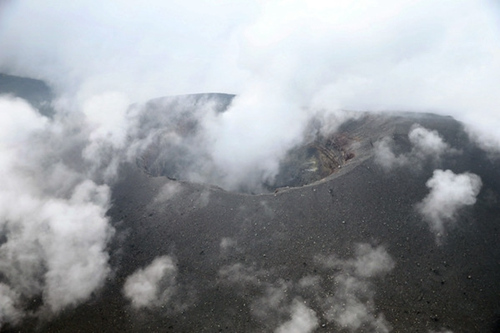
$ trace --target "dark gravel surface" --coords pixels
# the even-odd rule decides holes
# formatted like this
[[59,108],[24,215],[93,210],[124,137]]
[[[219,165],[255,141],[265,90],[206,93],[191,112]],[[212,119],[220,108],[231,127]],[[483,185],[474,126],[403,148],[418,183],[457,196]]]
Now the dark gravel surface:
[[[49,323],[38,325],[43,332],[271,332],[281,323],[289,319],[289,315],[270,308],[268,316],[256,316],[256,303],[267,291],[281,286],[286,290],[283,302],[287,304],[298,296],[316,312],[319,323],[316,332],[348,332],[325,317],[322,301],[335,292],[338,269],[327,269],[316,259],[333,255],[342,260],[353,258],[358,243],[367,243],[374,247],[383,246],[396,265],[386,275],[370,279],[367,301],[372,303],[376,315],[382,314],[395,332],[425,332],[447,330],[455,332],[497,332],[500,315],[500,165],[468,141],[461,125],[450,118],[427,115],[400,114],[391,117],[371,116],[342,128],[360,142],[355,157],[330,177],[312,185],[281,190],[273,194],[250,195],[227,192],[216,187],[175,181],[162,177],[150,177],[133,165],[123,167],[120,180],[113,189],[113,206],[109,213],[117,232],[110,247],[113,274],[105,287],[88,302],[64,313]],[[482,177],[483,186],[475,205],[461,210],[456,222],[439,244],[414,207],[428,194],[426,183],[435,168],[450,169],[456,173],[470,171]],[[437,129],[449,145],[462,149],[462,154],[449,157],[438,163],[428,161],[418,169],[398,168],[388,172],[374,162],[372,142],[391,135],[405,151],[405,136],[416,121],[429,129]],[[176,293],[162,307],[134,310],[122,294],[125,278],[160,255],[170,255],[177,264]],[[255,281],[228,282],[221,277],[221,271],[238,263]],[[298,286],[303,277],[318,277],[321,289],[303,290]],[[157,199],[166,186],[175,192],[170,198]],[[356,332],[373,332],[373,328],[361,326]],[[27,328],[34,329],[34,323],[27,323]]]

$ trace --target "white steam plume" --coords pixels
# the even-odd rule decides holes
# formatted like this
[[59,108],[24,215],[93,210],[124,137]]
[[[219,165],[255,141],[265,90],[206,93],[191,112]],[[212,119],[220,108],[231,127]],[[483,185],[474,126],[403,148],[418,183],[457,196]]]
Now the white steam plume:
[[309,308],[301,302],[295,298],[291,307],[291,319],[280,326],[275,330],[275,333],[308,333],[313,331],[318,325],[318,320],[314,311]]
[[333,276],[335,280],[335,284],[336,288],[333,295],[322,300],[326,320],[335,322],[339,326],[352,332],[356,332],[361,327],[369,327],[371,332],[381,332],[385,333],[391,331],[391,326],[385,319],[383,313],[376,315],[376,309],[374,305],[374,292],[369,279],[384,275],[393,269],[395,265],[394,261],[383,247],[379,247],[375,248],[367,244],[358,244],[356,250],[356,257],[348,260],[341,260],[334,256],[326,257],[318,257],[317,260],[327,268],[340,269],[341,271]]
[[133,307],[137,309],[162,306],[169,302],[176,290],[176,282],[177,268],[170,256],[162,256],[156,258],[152,263],[143,269],[139,269],[126,279],[123,290],[125,297],[129,299]]
[[420,168],[426,160],[430,160],[437,164],[440,161],[443,155],[458,154],[458,150],[451,148],[442,138],[437,131],[427,129],[418,125],[413,125],[408,135],[408,138],[411,144],[411,152],[400,154],[397,157],[393,151],[395,143],[391,138],[386,137],[375,143],[375,161],[387,170],[397,167],[410,166],[414,168]]
[[477,195],[479,194],[482,184],[480,177],[471,173],[454,174],[451,170],[435,170],[432,178],[429,179],[426,184],[431,191],[421,202],[416,205],[419,212],[429,224],[432,231],[439,237],[443,235],[447,223],[452,224],[456,219],[461,208],[475,204]]
[[4,323],[9,323],[16,324],[23,317],[23,313],[18,309],[19,305],[19,294],[15,291],[11,289],[7,284],[0,283],[0,330]]
[[[391,332],[391,326],[387,321],[382,313],[376,313],[375,298],[375,292],[372,281],[385,275],[395,267],[395,263],[383,246],[375,247],[365,244],[357,244],[355,250],[355,257],[348,259],[340,259],[335,256],[317,256],[315,261],[330,274],[328,279],[334,282],[331,289],[325,288],[324,283],[319,276],[306,275],[297,281],[285,280],[278,276],[274,276],[274,272],[260,269],[254,265],[248,266],[238,263],[226,266],[219,270],[220,283],[226,283],[243,289],[242,296],[249,298],[251,314],[260,322],[269,327],[277,327],[274,332],[309,332],[318,327],[320,321],[324,322],[333,323],[341,329],[351,332],[356,332],[362,329],[368,329],[372,332]],[[276,322],[279,317],[289,317],[287,321]],[[314,308],[311,304],[315,304],[319,308]]]
[[[42,298],[42,304],[35,314],[54,314],[67,307],[76,305],[88,299],[92,293],[102,286],[110,270],[106,246],[113,232],[105,213],[110,208],[110,192],[108,186],[94,181],[93,176],[99,178],[100,171],[93,169],[91,161],[74,159],[92,141],[88,138],[92,132],[79,117],[62,117],[50,120],[41,116],[25,102],[19,99],[0,97],[0,167],[3,177],[3,183],[0,192],[0,226],[4,239],[0,245],[0,267],[3,301],[7,302],[5,315],[1,318],[2,322],[14,322],[23,315],[25,307],[34,298]],[[66,135],[72,131],[74,135]]]

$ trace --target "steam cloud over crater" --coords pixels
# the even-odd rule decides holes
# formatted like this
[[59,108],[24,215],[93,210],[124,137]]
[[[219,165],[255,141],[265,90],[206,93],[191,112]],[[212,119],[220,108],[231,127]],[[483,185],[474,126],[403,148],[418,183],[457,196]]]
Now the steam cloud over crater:
[[446,224],[454,222],[461,208],[472,205],[476,202],[476,198],[482,186],[482,182],[479,176],[470,173],[456,174],[449,170],[435,170],[432,178],[427,181],[426,185],[430,189],[430,193],[417,205],[417,209],[429,223],[432,230],[439,236],[443,234]]
[[418,125],[414,125],[408,134],[408,139],[412,146],[411,152],[403,152],[396,156],[393,150],[396,144],[392,138],[385,137],[376,143],[375,158],[376,162],[388,170],[397,167],[411,167],[417,169],[421,168],[424,163],[429,160],[435,163],[439,163],[444,155],[450,155],[460,153],[455,149],[451,148],[442,138],[437,131],[433,130],[432,131]]

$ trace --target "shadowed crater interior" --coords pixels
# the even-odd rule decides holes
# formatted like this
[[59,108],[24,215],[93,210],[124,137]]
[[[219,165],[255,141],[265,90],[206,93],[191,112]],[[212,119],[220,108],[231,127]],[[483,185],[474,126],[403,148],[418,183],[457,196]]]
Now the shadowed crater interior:
[[297,187],[307,185],[321,180],[331,175],[345,164],[349,160],[354,158],[355,154],[351,147],[353,139],[345,133],[339,133],[325,137],[318,137],[311,143],[291,149],[280,163],[279,173],[275,177],[274,182],[270,184],[266,184],[269,189],[274,189],[284,187]]
[[[138,166],[147,173],[153,176],[164,176],[174,180],[182,180],[219,185],[218,181],[219,171],[213,165],[209,151],[210,142],[202,128],[201,121],[211,112],[216,116],[228,109],[235,95],[219,94],[199,94],[195,95],[160,98],[149,102],[145,106],[139,122],[143,133],[138,136],[147,143],[138,154],[137,161]],[[273,192],[280,188],[304,186],[321,180],[331,175],[341,168],[348,161],[355,158],[357,146],[352,144],[359,141],[354,134],[355,130],[365,123],[364,119],[349,121],[340,127],[336,133],[327,135],[319,134],[319,127],[313,138],[289,150],[281,160],[278,173],[269,181],[269,177],[258,186],[262,189],[259,193]],[[253,189],[241,188],[237,192],[250,193],[256,193]]]

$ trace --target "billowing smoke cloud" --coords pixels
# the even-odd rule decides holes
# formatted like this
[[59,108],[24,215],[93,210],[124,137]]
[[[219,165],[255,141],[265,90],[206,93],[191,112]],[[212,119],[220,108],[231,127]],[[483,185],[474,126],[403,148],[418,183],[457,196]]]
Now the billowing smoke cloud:
[[413,145],[415,150],[415,154],[420,155],[430,155],[435,156],[438,158],[444,153],[448,151],[450,148],[443,140],[437,131],[431,131],[417,125],[410,130],[408,136],[410,141]]
[[374,248],[367,244],[359,244],[356,249],[356,257],[349,260],[343,261],[334,256],[324,258],[318,257],[317,260],[328,268],[342,270],[338,274],[334,276],[336,288],[333,296],[326,297],[323,301],[323,309],[325,314],[325,318],[329,321],[333,321],[343,328],[347,329],[351,332],[355,332],[362,327],[369,327],[372,332],[390,332],[391,327],[382,314],[376,314],[376,309],[374,305],[374,295],[369,279],[375,277],[384,275],[395,267],[395,263],[383,247]]
[[293,302],[291,309],[291,319],[280,326],[275,330],[275,333],[308,333],[313,331],[318,325],[318,320],[314,311],[309,308],[298,300],[296,298]]
[[223,237],[220,242],[220,249],[222,253],[225,253],[233,248],[236,248],[237,246],[237,241],[232,238],[228,237]]
[[128,107],[130,102],[124,94],[116,93],[103,93],[105,94],[96,95],[84,101],[81,108],[82,112],[85,116],[85,121],[90,130],[87,147],[83,150],[82,155],[87,161],[91,161],[91,173],[100,173],[103,180],[109,183],[117,176],[118,167],[123,158],[119,152],[123,149],[126,143],[126,137],[129,130],[129,124],[133,123],[129,118]]
[[19,294],[13,290],[7,285],[0,283],[0,329],[4,323],[10,323],[15,324],[23,317],[23,313],[18,309],[19,305]]
[[294,283],[274,276],[273,272],[266,270],[257,268],[256,265],[246,266],[240,263],[237,263],[223,267],[219,271],[220,283],[229,284],[242,289],[245,295],[253,295],[249,300],[250,304],[250,311],[252,315],[258,322],[269,330],[273,329],[276,332],[309,332],[318,326],[318,319],[314,310],[305,305],[305,301],[298,295],[293,294],[296,287]]
[[[93,141],[88,139],[92,132],[85,124],[70,126],[73,117],[48,120],[22,100],[2,97],[0,101],[0,167],[3,177],[3,183],[0,192],[0,229],[2,233],[0,252],[1,299],[4,306],[0,324],[6,322],[14,322],[25,313],[23,309],[35,299],[41,299],[41,305],[29,313],[50,315],[70,306],[76,305],[89,298],[94,291],[102,286],[110,270],[108,265],[107,242],[113,234],[113,228],[109,225],[106,213],[110,206],[110,192],[108,186],[95,181],[103,174],[93,169],[88,160],[75,158]],[[73,129],[74,135],[66,135]]]
[[138,270],[128,277],[125,282],[123,291],[125,296],[130,300],[133,307],[137,309],[146,307],[146,308],[162,306],[169,302],[172,296],[176,291],[176,282],[177,268],[170,256],[162,256],[155,259],[151,264],[144,268]]
[[260,284],[260,277],[266,275],[266,271],[262,270],[258,270],[253,266],[246,266],[240,263],[236,263],[231,265],[225,266],[219,270],[219,275],[223,281],[227,281],[231,283],[242,283],[246,285]]
[[477,195],[479,194],[482,184],[480,177],[471,173],[454,174],[451,170],[435,170],[432,177],[425,183],[431,192],[416,206],[419,212],[429,224],[431,229],[438,237],[442,236],[445,231],[446,224],[452,224],[457,218],[461,208],[475,204]]
[[455,154],[459,151],[450,147],[441,137],[437,131],[427,129],[418,125],[414,125],[408,134],[408,138],[411,145],[411,151],[407,153],[403,153],[396,155],[393,151],[395,144],[393,139],[386,137],[375,143],[375,161],[388,170],[395,167],[410,166],[414,168],[420,168],[425,161],[430,160],[437,164],[440,161],[443,155]]
[[[309,332],[315,329],[323,321],[322,327],[326,327],[327,323],[331,323],[350,332],[356,332],[362,329],[368,329],[373,332],[390,332],[391,326],[386,320],[382,313],[377,314],[374,299],[375,293],[372,280],[382,277],[393,269],[396,264],[383,247],[373,247],[368,244],[357,244],[355,250],[355,257],[348,259],[341,259],[336,256],[317,256],[314,261],[329,274],[329,278],[334,284],[328,285],[318,276],[307,275],[296,281],[284,280],[271,271],[259,269],[255,265],[247,266],[237,263],[223,267],[219,272],[220,282],[227,283],[243,289],[242,295],[246,297],[252,296],[250,300],[250,309],[253,316],[267,327],[277,327],[274,332]],[[289,317],[279,323],[277,319]],[[315,308],[310,304],[317,304]]]
[[178,183],[172,182],[166,184],[160,189],[159,193],[155,199],[155,201],[163,202],[169,200],[181,192],[181,187]]

